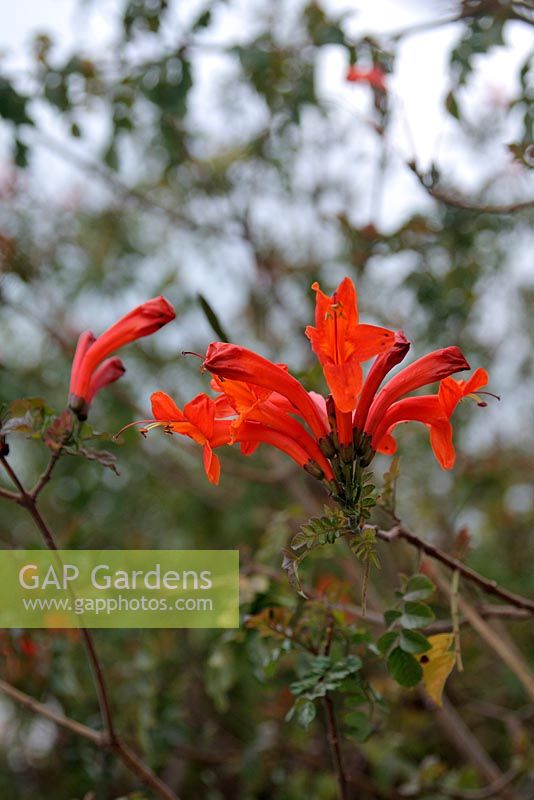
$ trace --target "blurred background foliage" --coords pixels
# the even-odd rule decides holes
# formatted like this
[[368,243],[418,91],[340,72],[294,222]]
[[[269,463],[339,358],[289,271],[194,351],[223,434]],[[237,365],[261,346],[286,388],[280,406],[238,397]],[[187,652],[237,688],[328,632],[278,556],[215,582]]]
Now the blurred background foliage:
[[[0,63],[0,113],[5,157],[0,166],[1,400],[40,395],[59,412],[65,405],[69,368],[78,332],[90,326],[97,333],[136,303],[162,292],[176,305],[177,322],[125,352],[127,376],[99,397],[89,420],[94,428],[114,433],[131,420],[146,417],[150,391],[165,389],[181,404],[207,385],[195,358],[180,356],[182,350],[202,352],[214,335],[198,297],[206,298],[233,340],[289,365],[312,388],[324,388],[302,329],[313,317],[313,279],[330,291],[345,274],[356,280],[363,320],[406,330],[415,356],[450,343],[460,345],[473,365],[487,368],[500,403],[460,409],[454,420],[458,459],[453,473],[442,473],[433,459],[423,428],[400,432],[401,471],[397,512],[418,534],[452,551],[459,531],[470,534],[469,564],[520,593],[533,589],[532,400],[532,208],[489,214],[484,208],[519,204],[532,197],[532,76],[528,57],[518,66],[513,94],[480,88],[487,57],[510,49],[510,33],[532,29],[530,3],[481,1],[433,4],[431,23],[417,31],[361,32],[357,14],[318,2],[180,3],[163,0],[128,0],[115,7],[114,38],[110,46],[65,50],[44,31],[34,36],[24,70]],[[289,653],[274,665],[271,646],[256,631],[97,631],[95,636],[112,688],[119,727],[184,798],[328,799],[336,795],[323,728],[317,718],[306,733],[295,720],[285,722],[297,655]],[[254,563],[279,572],[280,550],[303,522],[323,507],[313,482],[275,453],[260,451],[250,459],[225,452],[220,488],[208,485],[193,446],[153,434],[146,442],[131,431],[109,446],[118,460],[119,477],[97,463],[65,457],[41,504],[64,548],[240,548],[243,565]],[[424,799],[442,796],[424,788],[438,778],[460,791],[485,784],[471,758],[415,692],[393,686],[378,663],[369,674],[391,707],[367,741],[349,751],[361,798],[396,798],[400,787]],[[0,705],[0,794],[10,800],[96,797],[150,797],[110,757],[3,700]],[[533,711],[519,682],[468,628],[463,635],[465,673],[455,673],[448,688],[455,725],[467,724],[500,770],[529,757],[528,728]],[[89,725],[100,725],[90,675],[75,634],[2,632],[2,677]],[[451,136],[443,156],[421,157],[402,132],[422,121],[408,118],[394,80],[399,47],[417,48],[447,21],[452,25],[442,123]],[[339,543],[308,561],[302,571],[308,586],[329,575],[346,582],[345,595],[358,603],[362,575]],[[379,612],[391,604],[400,573],[418,570],[412,553],[380,547],[383,569],[372,576],[369,607]],[[285,581],[243,570],[244,614],[274,605],[297,606]],[[38,547],[37,533],[21,510],[3,502],[0,532],[3,547]],[[10,457],[29,483],[47,463],[45,446],[12,436]],[[385,94],[367,85],[343,86],[349,63],[384,69],[388,88]],[[525,653],[534,653],[532,628],[515,621],[500,631]],[[324,89],[331,57],[338,66],[339,96]],[[100,1],[75,5],[81,21]],[[378,481],[389,464],[385,458],[377,464]],[[525,782],[516,797],[529,797]]]

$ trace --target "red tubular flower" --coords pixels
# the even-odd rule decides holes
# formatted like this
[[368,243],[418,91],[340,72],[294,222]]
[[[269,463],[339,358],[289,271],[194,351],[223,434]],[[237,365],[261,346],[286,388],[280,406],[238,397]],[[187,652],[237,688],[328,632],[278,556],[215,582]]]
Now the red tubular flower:
[[116,357],[112,357],[103,361],[92,375],[87,396],[87,405],[90,405],[96,394],[104,387],[117,380],[125,373],[125,368],[120,358]]
[[271,445],[287,454],[298,464],[315,477],[321,479],[325,476],[328,481],[334,477],[330,466],[320,451],[316,454],[317,458],[312,457],[301,441],[298,441],[282,432],[269,427],[259,422],[251,421],[246,421],[239,426],[235,434],[235,440],[243,444],[250,444],[265,443]]
[[361,389],[363,377],[361,363],[390,348],[394,344],[395,334],[388,329],[366,324],[359,324],[355,286],[349,278],[345,278],[331,297],[324,294],[316,282],[311,286],[316,293],[315,327],[308,326],[305,332],[323,368],[324,375],[338,409],[342,413],[352,412]]
[[390,455],[396,451],[396,443],[390,433],[396,425],[411,421],[418,421],[429,427],[432,448],[437,459],[443,469],[451,469],[454,463],[455,454],[452,442],[452,427],[448,418],[444,413],[437,395],[422,396],[405,398],[392,404],[386,412],[375,432],[372,439],[372,448],[378,451]]
[[151,402],[154,418],[145,430],[162,425],[168,432],[176,432],[187,436],[203,447],[204,468],[210,482],[217,485],[220,478],[220,461],[213,452],[214,448],[230,442],[230,427],[228,421],[219,421],[215,419],[216,405],[214,400],[205,394],[201,394],[185,405],[182,412],[169,395],[163,392],[156,392],[151,395]]
[[382,68],[376,65],[371,68],[362,69],[352,64],[348,69],[346,75],[346,80],[349,82],[362,82],[367,83],[377,90],[384,93],[387,91],[385,80],[386,74]]
[[396,332],[394,345],[387,351],[379,355],[373,363],[366,377],[353,419],[354,428],[361,431],[364,427],[371,404],[381,383],[390,370],[404,359],[410,348],[410,344],[402,330]]
[[459,348],[454,346],[434,351],[420,358],[402,370],[385,384],[382,390],[377,394],[370,407],[364,429],[366,433],[373,435],[389,407],[400,398],[421,387],[434,383],[447,377],[456,372],[469,369],[469,365]]
[[457,381],[450,377],[445,378],[441,383],[437,395],[422,396],[405,398],[394,403],[389,407],[377,427],[372,440],[372,447],[382,453],[391,454],[396,451],[396,442],[390,434],[394,427],[402,422],[415,421],[423,423],[430,429],[430,438],[433,451],[443,469],[451,469],[455,461],[455,452],[453,444],[453,431],[450,418],[459,401],[465,397],[472,397],[479,402],[474,393],[488,382],[488,376],[485,370],[477,369],[467,381]]
[[[315,462],[329,478],[332,474],[331,469],[316,441],[292,415],[294,411],[293,406],[281,395],[263,388],[239,381],[216,378],[213,379],[213,387],[224,394],[216,401],[218,412],[222,416],[237,415],[231,422],[233,440],[241,443],[244,455],[251,455],[260,442],[248,437],[244,440],[240,438],[240,432],[244,424],[248,421],[259,423],[292,439],[308,454],[307,460]],[[227,400],[227,405],[222,404],[223,398]]]
[[72,366],[69,399],[69,406],[80,419],[85,419],[91,399],[98,390],[107,384],[102,382],[104,377],[109,378],[108,383],[119,378],[116,361],[114,371],[108,365],[108,372],[99,375],[97,388],[92,393],[91,384],[95,371],[105,358],[128,343],[153,333],[176,317],[173,307],[164,297],[160,296],[140,305],[119,320],[96,339],[90,330],[85,332],[80,336]]
[[203,366],[210,372],[220,378],[238,381],[271,390],[286,398],[307,423],[317,439],[324,437],[328,432],[323,419],[315,404],[299,381],[288,373],[284,368],[245,348],[236,345],[220,342],[214,342],[209,345]]
[[488,374],[484,369],[478,368],[468,380],[461,380],[457,381],[452,378],[447,378],[441,381],[439,389],[439,399],[445,413],[449,416],[451,415],[459,401],[465,397],[471,397],[480,403],[475,393],[488,383],[489,378]]

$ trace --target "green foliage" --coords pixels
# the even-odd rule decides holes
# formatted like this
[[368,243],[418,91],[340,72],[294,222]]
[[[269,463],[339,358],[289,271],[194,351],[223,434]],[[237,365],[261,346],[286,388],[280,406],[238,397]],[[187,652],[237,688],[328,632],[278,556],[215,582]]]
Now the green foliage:
[[[123,0],[111,47],[67,48],[44,35],[36,36],[24,74],[2,67],[0,114],[6,149],[0,172],[0,228],[3,427],[13,458],[31,487],[60,445],[65,449],[39,505],[64,547],[240,547],[245,626],[234,637],[217,631],[104,632],[95,637],[108,677],[119,731],[161,776],[175,769],[179,797],[267,797],[278,800],[335,797],[321,705],[327,674],[347,758],[357,742],[361,800],[384,794],[437,795],[487,788],[435,723],[435,717],[396,685],[413,686],[428,650],[427,625],[451,614],[442,597],[434,598],[426,575],[407,578],[395,603],[389,602],[401,568],[410,576],[414,562],[403,545],[375,543],[371,522],[385,529],[397,517],[453,554],[459,526],[471,525],[469,565],[525,595],[532,591],[532,509],[525,497],[531,366],[532,293],[523,269],[531,211],[502,215],[480,214],[424,198],[390,133],[390,109],[418,130],[397,85],[380,100],[368,85],[351,86],[362,113],[330,93],[332,73],[322,103],[315,80],[333,53],[341,88],[348,63],[393,70],[400,40],[379,35],[359,39],[353,17],[335,18],[322,3],[284,4],[240,3],[246,25],[224,1],[179,10],[180,25],[171,28],[171,2]],[[307,387],[326,388],[301,331],[313,318],[313,280],[329,292],[344,273],[356,279],[362,321],[404,329],[413,344],[409,360],[451,343],[462,347],[470,363],[487,367],[502,404],[473,427],[462,405],[454,414],[456,466],[442,474],[432,458],[423,426],[398,430],[403,473],[396,460],[376,462],[384,482],[367,472],[364,441],[359,469],[335,476],[347,493],[331,497],[264,447],[243,464],[231,450],[223,455],[221,487],[207,487],[197,452],[166,439],[149,447],[130,431],[117,449],[106,433],[150,414],[149,393],[162,388],[181,401],[208,389],[208,380],[181,350],[204,351],[206,319],[218,337],[241,341],[277,361],[299,366]],[[476,178],[475,153],[509,153],[495,176],[488,165],[474,202],[506,202],[529,196],[532,144],[531,60],[526,57],[502,104],[465,106],[466,95],[484,85],[485,54],[515,47],[509,20],[519,29],[525,3],[463,3],[471,15],[456,24],[457,37],[444,98],[458,147]],[[0,752],[0,796],[16,800],[49,800],[51,784],[57,797],[128,796],[136,784],[109,756],[65,731],[42,756],[25,742],[47,744],[30,713],[5,701],[6,734]],[[135,299],[166,292],[178,310],[176,328],[127,351],[127,378],[97,397],[90,420],[67,440],[63,409],[75,336],[87,326],[100,331]],[[522,686],[463,626],[464,673],[456,672],[449,700],[500,769],[532,758],[532,733]],[[101,729],[90,672],[75,633],[1,632],[2,678],[87,725]],[[2,540],[5,547],[38,546],[39,538],[23,509],[2,499]],[[426,186],[467,192],[441,150],[430,154]],[[49,161],[48,134],[63,132],[51,146],[73,180],[42,185],[42,166]],[[395,220],[389,213],[393,178],[402,177],[411,210]],[[369,577],[369,619],[355,621],[360,585],[378,555],[382,569]],[[303,601],[279,571],[279,551],[285,546],[286,568],[298,591],[300,563],[314,600]],[[532,650],[527,622],[516,620],[506,630],[528,657]],[[309,651],[324,653],[329,613],[335,621],[328,666],[319,669]],[[495,709],[518,709],[507,726],[482,714],[488,700]],[[96,117],[107,135],[95,157],[93,129]],[[361,667],[341,680],[334,670],[359,658]],[[82,13],[107,13],[102,0],[92,0]],[[287,686],[304,681],[308,688],[291,697]],[[239,35],[220,36],[227,18]],[[293,700],[295,726],[283,723]],[[528,795],[530,786],[519,777],[517,793]],[[427,34],[408,40],[415,53]],[[376,622],[384,607],[385,628]]]
[[424,675],[416,657],[430,650],[431,644],[423,633],[416,629],[426,627],[434,618],[434,613],[429,606],[421,601],[430,598],[435,590],[434,584],[424,574],[416,574],[406,579],[398,594],[398,603],[396,608],[387,610],[384,614],[384,620],[389,630],[377,640],[377,648],[381,655],[386,658],[388,672],[401,686],[410,687],[417,685]]
[[311,660],[308,669],[298,680],[290,685],[291,692],[298,697],[304,697],[311,701],[324,696],[326,693],[337,690],[348,676],[355,675],[361,668],[362,660],[353,654],[345,658],[334,661],[330,656],[317,656]]
[[28,98],[18,92],[13,86],[11,82],[4,77],[0,75],[0,117],[11,122],[16,126],[27,124],[33,124],[27,108],[28,102]]
[[404,687],[414,687],[419,683],[423,675],[421,666],[413,656],[400,647],[395,647],[389,654],[387,658],[387,667],[391,677]]

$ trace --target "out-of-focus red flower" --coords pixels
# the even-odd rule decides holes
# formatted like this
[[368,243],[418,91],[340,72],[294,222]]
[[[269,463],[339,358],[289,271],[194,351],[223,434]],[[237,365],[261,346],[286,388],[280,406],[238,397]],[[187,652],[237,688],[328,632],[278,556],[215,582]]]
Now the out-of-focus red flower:
[[96,339],[91,331],[85,331],[80,335],[72,365],[69,398],[69,406],[79,419],[86,419],[89,406],[96,393],[105,386],[119,378],[126,371],[119,358],[104,360],[109,356],[130,342],[153,333],[175,318],[174,308],[164,297],[160,296],[140,305],[120,319]]
[[388,90],[385,82],[386,74],[380,66],[376,65],[371,68],[362,68],[352,65],[348,69],[346,75],[346,80],[349,82],[354,82],[367,83],[375,89],[384,93]]
[[22,653],[28,657],[31,658],[35,657],[39,651],[39,647],[29,636],[25,635],[19,639],[19,646]]

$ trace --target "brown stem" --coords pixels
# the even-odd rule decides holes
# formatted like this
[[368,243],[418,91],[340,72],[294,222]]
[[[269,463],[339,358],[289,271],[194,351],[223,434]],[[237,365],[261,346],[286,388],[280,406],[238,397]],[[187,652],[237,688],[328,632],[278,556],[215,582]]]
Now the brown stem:
[[[155,791],[162,800],[178,800],[176,794],[162,781],[151,770],[120,738],[116,731],[109,694],[103,668],[96,651],[92,635],[88,629],[81,627],[79,629],[82,636],[87,656],[93,675],[105,731],[102,735],[103,741],[121,760],[125,766]],[[5,456],[0,455],[0,462],[20,493],[13,498],[28,511],[42,535],[47,546],[51,551],[58,552],[59,550],[52,531],[44,519],[37,505],[37,493],[27,492]],[[54,465],[59,457],[59,452],[50,469],[50,463],[35,487],[38,488],[44,475],[45,479],[40,488],[44,486],[49,478]]]
[[63,445],[60,445],[52,454],[45,469],[37,481],[37,482],[33,488],[29,493],[32,498],[36,499],[45,486],[50,481],[54,468],[58,461],[62,453]]
[[[523,685],[531,700],[534,700],[534,677],[522,656],[514,651],[502,637],[498,635],[478,613],[475,608],[458,594],[457,602],[460,609],[473,628],[489,646],[494,651],[516,676]],[[438,586],[443,593],[450,595],[450,588],[437,572],[433,576]]]
[[339,796],[339,800],[348,800],[348,785],[347,778],[345,773],[342,754],[333,700],[329,693],[324,696],[324,705],[326,714],[328,737],[334,769],[338,784]]
[[103,732],[97,731],[77,721],[55,712],[34,698],[19,690],[0,679],[0,690],[16,702],[56,724],[92,742],[97,746],[103,749],[110,749],[118,755],[122,762],[148,786],[152,787],[162,800],[178,800],[176,794],[152,772],[150,768],[140,760],[138,756],[118,737],[112,742]]
[[19,498],[19,495],[6,489],[0,488],[0,497],[4,498],[4,499],[16,502],[18,502]]
[[446,565],[449,569],[456,570],[464,577],[481,588],[487,593],[496,596],[521,609],[534,613],[534,601],[511,592],[499,586],[496,581],[485,578],[474,570],[466,566],[462,562],[422,539],[399,523],[388,531],[373,528],[378,538],[387,542],[403,539],[429,556]]
[[515,202],[508,204],[476,204],[464,198],[458,191],[446,190],[428,182],[427,176],[416,166],[415,162],[410,162],[408,165],[422,186],[430,196],[446,205],[461,209],[478,213],[499,214],[504,215],[528,209],[534,206],[534,198]]
[[54,711],[34,698],[15,688],[5,681],[0,679],[0,691],[21,705],[42,716],[61,727],[65,728],[78,735],[91,741],[96,745],[101,747],[105,745],[105,738],[102,733],[91,728]]
[[[532,612],[515,605],[509,605],[480,604],[475,607],[482,618],[497,618],[517,620],[531,619]],[[376,626],[385,627],[383,614],[377,611],[367,609],[364,617],[362,607],[354,603],[329,602],[329,608],[336,611],[341,611],[347,614],[360,618]],[[243,574],[257,574],[264,575],[276,583],[282,583],[283,579],[278,570],[272,568],[266,565],[250,562],[242,567]],[[423,628],[423,634],[428,635],[452,631],[453,625],[452,620],[443,619]],[[320,594],[311,587],[303,584],[302,589],[307,598],[314,599],[320,599],[324,600],[324,596]],[[461,626],[466,625],[468,621],[464,617],[460,617],[459,622]]]

